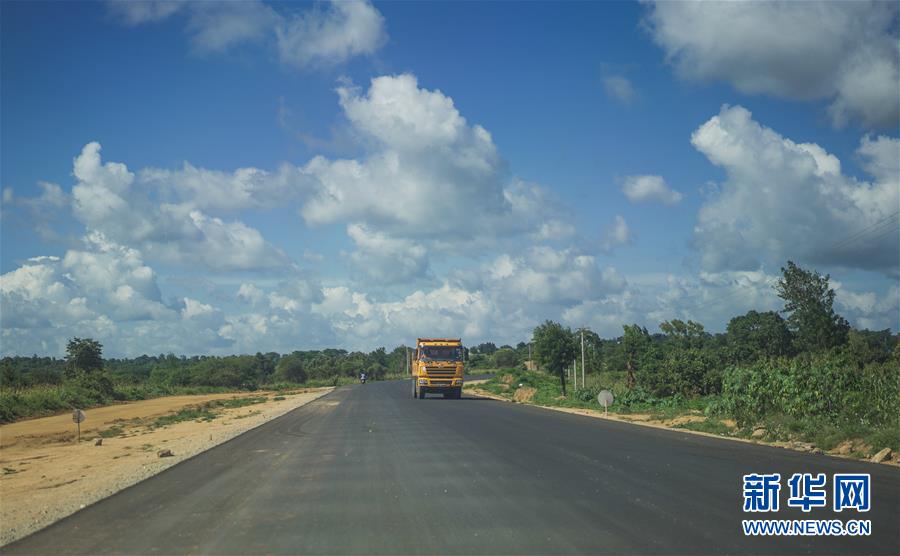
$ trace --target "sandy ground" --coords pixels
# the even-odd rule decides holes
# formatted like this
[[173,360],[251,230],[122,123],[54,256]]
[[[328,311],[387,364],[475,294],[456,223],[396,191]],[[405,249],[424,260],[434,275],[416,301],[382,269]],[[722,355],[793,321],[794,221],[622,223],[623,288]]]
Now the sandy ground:
[[[800,442],[769,442],[759,439],[752,439],[721,435],[677,427],[685,423],[706,421],[706,417],[699,415],[685,415],[669,419],[658,419],[648,414],[632,414],[622,415],[614,413],[606,413],[602,410],[548,406],[524,402],[545,409],[629,423],[635,425],[676,430],[680,432],[754,444],[763,444],[803,452],[814,452],[815,448],[812,444]],[[466,392],[479,396],[512,403],[523,403],[500,396],[476,387],[469,388],[468,382]],[[852,457],[847,451],[843,451],[841,447],[849,443],[844,443],[826,453],[831,456],[858,460],[861,458]],[[895,454],[890,459],[878,463],[889,465],[900,466],[900,458]],[[722,423],[733,429],[737,426],[731,419],[722,419]],[[870,461],[867,457],[864,461]]]
[[[75,427],[70,414],[17,422],[0,427],[0,545],[9,543],[150,476],[330,392],[331,387],[287,393],[257,392],[250,394],[225,394],[168,397],[86,410],[87,418],[82,424],[82,442],[75,442]],[[184,421],[154,428],[149,425],[158,417],[213,400],[266,396],[268,401],[231,409],[212,409],[218,414],[212,421]],[[102,445],[96,447],[94,438],[113,427],[122,427],[119,435],[102,438]],[[173,457],[159,457],[158,452],[165,449],[172,450]]]

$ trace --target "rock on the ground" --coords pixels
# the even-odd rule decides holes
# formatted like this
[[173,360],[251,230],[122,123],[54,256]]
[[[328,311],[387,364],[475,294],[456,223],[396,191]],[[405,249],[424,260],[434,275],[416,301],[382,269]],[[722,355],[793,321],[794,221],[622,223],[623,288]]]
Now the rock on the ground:
[[757,427],[752,431],[751,436],[753,438],[759,439],[765,436],[767,431],[764,427]]
[[101,438],[96,439],[94,446],[101,446],[103,441],[103,439]]
[[839,444],[832,450],[834,454],[842,455],[846,455],[850,454],[853,450],[853,441],[845,440]]
[[163,449],[165,450],[160,450],[157,455],[161,458],[174,456],[173,452],[169,449]]
[[514,397],[515,401],[522,403],[526,403],[531,401],[533,397],[536,392],[536,388],[524,387],[520,387],[514,392]]
[[892,454],[892,450],[889,448],[884,448],[873,456],[870,461],[878,463],[891,459]]

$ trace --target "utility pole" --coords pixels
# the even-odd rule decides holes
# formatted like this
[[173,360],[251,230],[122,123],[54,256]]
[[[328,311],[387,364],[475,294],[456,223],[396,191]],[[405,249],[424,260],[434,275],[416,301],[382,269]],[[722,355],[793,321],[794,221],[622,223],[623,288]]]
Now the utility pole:
[[582,366],[582,387],[585,387],[585,362],[584,339],[584,327],[582,327],[581,332],[581,344]]
[[577,389],[577,359],[573,359],[573,378],[574,388]]

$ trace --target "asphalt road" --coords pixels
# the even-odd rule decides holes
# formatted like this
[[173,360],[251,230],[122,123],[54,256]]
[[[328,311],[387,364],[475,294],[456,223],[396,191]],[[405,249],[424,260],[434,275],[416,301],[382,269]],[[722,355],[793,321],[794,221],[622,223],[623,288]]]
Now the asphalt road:
[[[409,381],[347,386],[85,509],[44,530],[0,550],[4,554],[288,554],[311,553],[366,554],[739,554],[900,554],[900,469],[631,425],[490,400],[412,399]],[[784,480],[795,472],[834,472],[864,472],[872,475],[872,509],[868,513],[790,510],[768,515],[742,513],[742,475],[754,472],[780,472]],[[746,538],[741,531],[742,518],[871,518],[873,531],[870,537]],[[787,496],[787,484],[782,485],[782,507]]]

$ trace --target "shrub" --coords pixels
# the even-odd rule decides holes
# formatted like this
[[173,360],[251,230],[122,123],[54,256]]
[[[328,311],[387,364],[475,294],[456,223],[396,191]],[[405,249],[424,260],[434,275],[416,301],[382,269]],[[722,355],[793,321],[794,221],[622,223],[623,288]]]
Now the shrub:
[[282,358],[278,363],[276,367],[275,377],[279,381],[297,383],[305,383],[308,377],[301,358],[296,356],[291,355]]
[[518,363],[518,358],[515,352],[510,349],[499,349],[493,356],[494,366],[499,368],[508,367],[515,367]]
[[781,414],[795,418],[822,417],[834,422],[857,423],[864,425],[884,425],[895,423],[900,415],[900,373],[892,362],[867,364],[861,371],[840,355],[831,354],[814,358],[779,359],[759,362],[747,367],[732,367],[726,371],[723,383],[722,406],[741,424],[753,424],[768,415]]
[[722,376],[720,359],[713,351],[700,348],[688,348],[676,347],[669,350],[654,367],[644,367],[638,375],[638,383],[653,394],[661,397],[679,394],[683,396],[705,395],[718,393],[721,389]]

